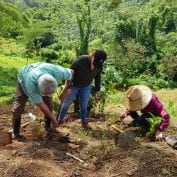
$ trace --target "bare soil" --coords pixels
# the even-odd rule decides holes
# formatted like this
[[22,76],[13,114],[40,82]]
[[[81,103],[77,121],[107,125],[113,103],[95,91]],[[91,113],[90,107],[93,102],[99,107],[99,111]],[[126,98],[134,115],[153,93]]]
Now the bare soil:
[[[21,132],[25,138],[21,141],[13,141],[13,143],[5,146],[0,146],[0,177],[131,177],[177,177],[177,150],[167,145],[166,141],[157,142],[153,142],[143,137],[138,136],[137,130],[131,129],[127,130],[128,134],[124,135],[112,129],[110,123],[107,119],[110,115],[104,115],[98,114],[96,118],[91,118],[89,124],[92,129],[87,131],[81,129],[80,120],[72,117],[72,115],[69,115],[68,120],[62,126],[58,128],[59,133],[54,133],[53,136],[48,136],[43,127],[43,120],[42,115],[39,110],[28,105],[22,120],[25,122],[31,121],[29,125],[21,130]],[[0,130],[5,131],[11,129],[11,120],[10,109],[11,105],[0,106]],[[165,133],[165,136],[175,134],[177,134],[177,128],[171,125]],[[25,117],[26,113],[31,111],[38,117],[34,122],[27,117]],[[65,134],[69,134],[69,142],[64,142],[63,138]],[[69,156],[67,152],[83,161],[82,162]],[[111,111],[113,114],[114,110]]]

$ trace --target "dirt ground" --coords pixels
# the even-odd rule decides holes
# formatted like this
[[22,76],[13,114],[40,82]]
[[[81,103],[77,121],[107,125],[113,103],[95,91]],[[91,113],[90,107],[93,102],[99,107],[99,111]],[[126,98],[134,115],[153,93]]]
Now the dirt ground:
[[[118,132],[111,127],[111,122],[107,121],[108,115],[103,115],[99,114],[94,118],[89,119],[90,121],[91,130],[87,131],[81,129],[80,120],[75,118],[73,119],[71,114],[68,119],[58,130],[59,132],[49,136],[45,133],[43,126],[43,119],[41,114],[38,109],[35,109],[28,106],[22,120],[25,122],[31,122],[24,128],[21,131],[25,138],[21,141],[13,141],[13,143],[5,146],[0,146],[0,177],[131,177],[177,177],[177,151],[168,145],[165,141],[157,142],[153,142],[143,137],[138,136],[136,129],[130,129],[126,135]],[[0,130],[5,131],[11,129],[10,105],[0,107]],[[171,125],[165,133],[165,136],[173,134],[177,134],[177,127]],[[33,121],[25,115],[31,111],[37,116],[37,120]],[[77,158],[71,157],[72,155]]]

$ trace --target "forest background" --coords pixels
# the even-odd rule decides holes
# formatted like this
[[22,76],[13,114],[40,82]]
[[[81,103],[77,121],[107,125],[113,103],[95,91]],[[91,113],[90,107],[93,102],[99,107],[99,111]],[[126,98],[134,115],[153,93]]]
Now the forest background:
[[136,84],[145,84],[155,90],[163,88],[177,88],[177,5],[176,0],[96,0],[42,0],[1,0],[0,5],[0,88],[1,104],[5,104],[12,101],[17,80],[17,76],[19,68],[28,63],[43,61],[57,64],[68,67],[77,56],[88,53],[95,49],[104,49],[108,54],[108,59],[106,63],[103,75],[102,92],[106,93],[124,90],[130,86]]

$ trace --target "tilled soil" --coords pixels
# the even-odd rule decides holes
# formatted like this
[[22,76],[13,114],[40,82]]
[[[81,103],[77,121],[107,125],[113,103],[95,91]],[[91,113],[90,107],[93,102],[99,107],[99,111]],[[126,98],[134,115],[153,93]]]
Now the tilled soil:
[[[166,141],[157,142],[153,142],[143,137],[136,136],[136,132],[132,130],[125,136],[113,130],[107,121],[103,119],[90,119],[90,125],[92,129],[87,131],[81,129],[80,120],[78,119],[70,119],[60,127],[58,129],[59,133],[55,133],[51,136],[47,135],[43,127],[42,114],[35,108],[33,114],[37,115],[37,119],[34,122],[27,117],[23,116],[23,122],[31,121],[29,125],[21,130],[21,131],[25,138],[21,141],[13,141],[13,143],[5,146],[0,146],[0,176],[5,177],[131,177],[177,177],[177,150],[167,145]],[[11,129],[11,120],[9,110],[10,106],[0,107],[1,112],[0,119],[0,127],[1,131]],[[177,134],[177,127],[169,127],[165,134],[165,136],[173,134]],[[32,110],[29,104],[26,109],[26,113]],[[69,139],[63,140],[63,139],[67,133]],[[122,138],[120,142],[120,137]],[[75,157],[74,159],[71,155]]]

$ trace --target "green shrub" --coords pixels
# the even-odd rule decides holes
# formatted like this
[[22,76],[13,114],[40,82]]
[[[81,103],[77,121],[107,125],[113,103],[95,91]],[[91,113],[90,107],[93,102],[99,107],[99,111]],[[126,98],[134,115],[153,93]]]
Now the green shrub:
[[160,78],[158,78],[149,74],[150,75],[142,74],[140,76],[132,79],[129,79],[129,84],[131,85],[144,84],[148,86],[152,89],[155,89],[166,88],[170,87],[170,83],[167,81]]
[[47,48],[43,48],[42,50],[41,48],[41,56],[47,59],[48,60],[57,59],[58,57],[58,56],[57,52],[52,49]]
[[161,59],[161,63],[158,67],[159,72],[162,77],[167,80],[177,81],[177,56],[167,56],[169,57],[165,57]]
[[51,45],[47,47],[50,49],[52,49],[56,51],[60,51],[58,50],[62,48],[61,47],[58,43],[53,43],[55,44],[51,44]]

